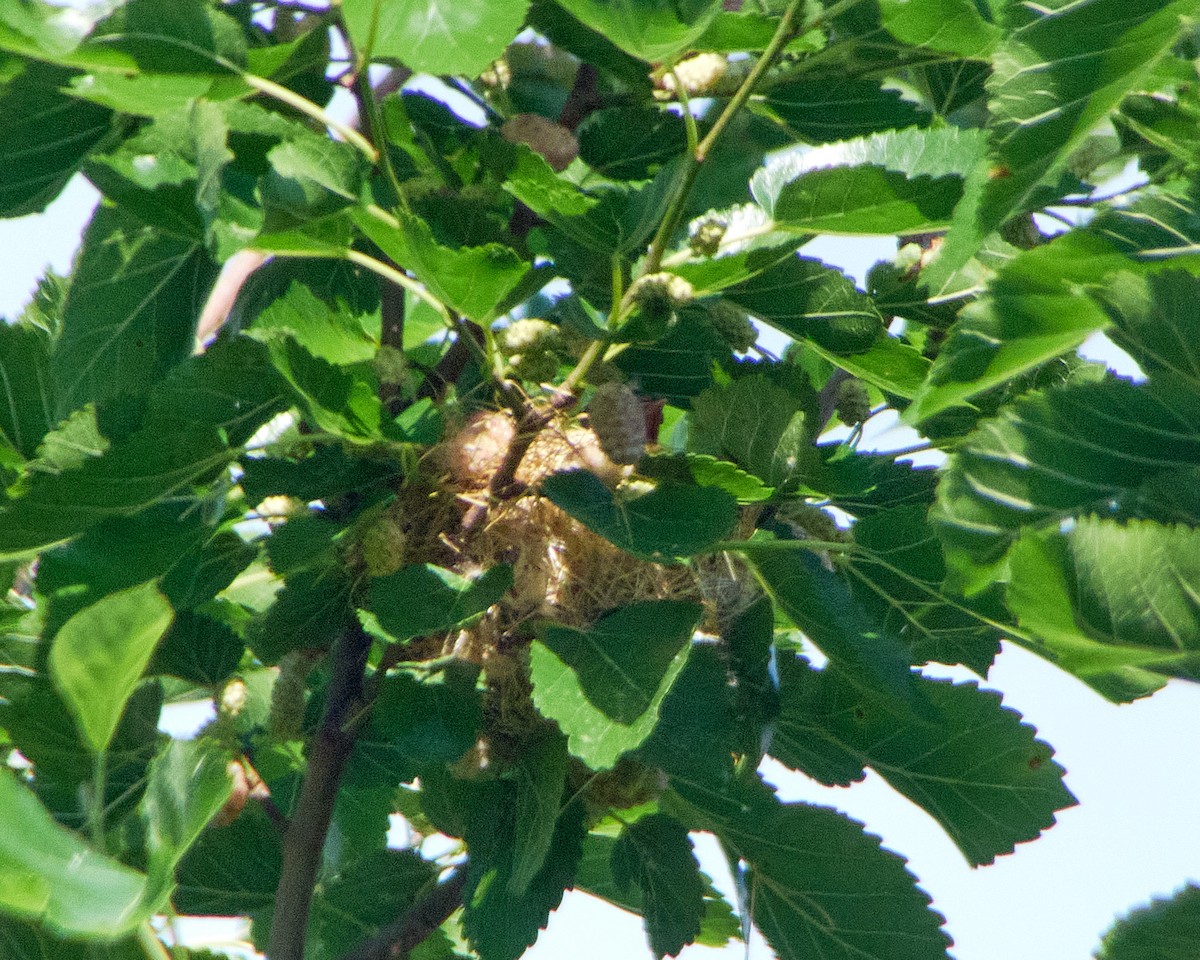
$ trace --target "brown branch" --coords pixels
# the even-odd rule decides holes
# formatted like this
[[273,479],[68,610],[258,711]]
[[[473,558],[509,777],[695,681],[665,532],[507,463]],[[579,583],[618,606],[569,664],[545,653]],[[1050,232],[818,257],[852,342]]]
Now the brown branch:
[[380,930],[378,934],[342,956],[340,960],[406,960],[410,953],[440,927],[462,905],[467,879],[467,868],[465,863],[455,869],[446,880],[435,887],[396,922]]
[[303,960],[312,897],[342,773],[353,749],[355,732],[348,722],[360,705],[366,663],[371,641],[355,619],[336,640],[330,655],[332,672],[322,721],[310,744],[306,772],[289,828],[283,840],[281,875],[277,890],[267,954],[272,960]]
[[434,368],[426,376],[417,393],[417,399],[440,399],[445,393],[449,386],[456,382],[472,357],[478,355],[485,342],[484,332],[480,326],[470,321],[462,321],[459,325],[459,332],[455,341]]
[[[578,398],[574,392],[562,391],[555,394],[547,406],[535,406],[532,401],[526,401],[518,407],[517,430],[506,452],[504,459],[489,483],[487,501],[511,499],[524,491],[524,486],[516,480],[516,474],[526,454],[539,434],[553,419],[556,414],[573,406]],[[461,527],[463,533],[468,535],[480,525],[486,516],[488,507],[486,503],[472,504],[464,516]]]

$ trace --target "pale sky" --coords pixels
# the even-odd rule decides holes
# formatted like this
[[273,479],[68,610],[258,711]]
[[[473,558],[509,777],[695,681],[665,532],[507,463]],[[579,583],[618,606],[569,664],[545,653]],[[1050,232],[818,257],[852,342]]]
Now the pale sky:
[[[1068,770],[1067,783],[1081,804],[1059,815],[1059,823],[1038,840],[985,868],[971,869],[934,821],[875,776],[847,789],[826,789],[801,776],[773,766],[764,770],[786,800],[804,800],[834,806],[865,822],[891,849],[904,855],[937,909],[947,916],[956,960],[1077,960],[1089,957],[1115,915],[1200,878],[1200,830],[1196,829],[1196,799],[1200,794],[1200,755],[1193,738],[1200,712],[1200,687],[1175,682],[1151,699],[1120,707],[1110,705],[1083,685],[1020,648],[1005,648],[985,686],[998,690],[1057,750],[1056,759]],[[44,215],[0,222],[0,315],[16,316],[46,264],[66,271],[95,196],[87,185],[76,181]],[[639,919],[572,892],[529,957],[533,960],[605,960],[649,956]],[[892,254],[895,242],[886,238],[859,238],[852,241],[825,239],[805,250],[841,266],[860,279],[872,261]],[[700,844],[703,865],[728,892],[728,878],[713,844]],[[718,953],[699,946],[685,949],[684,960],[745,956],[742,944]],[[760,941],[750,947],[751,960],[770,960],[770,949]],[[939,669],[936,675],[964,678],[967,672]]]

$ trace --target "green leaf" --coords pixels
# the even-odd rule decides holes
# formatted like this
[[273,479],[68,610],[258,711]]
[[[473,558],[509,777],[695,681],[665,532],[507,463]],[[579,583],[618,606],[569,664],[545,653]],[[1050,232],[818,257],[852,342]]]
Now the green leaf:
[[510,292],[520,284],[532,266],[513,250],[500,244],[452,249],[436,242],[427,224],[418,217],[403,216],[399,231],[367,214],[359,212],[353,217],[363,232],[395,261],[413,272],[440,301],[468,318],[481,322],[490,321],[498,315],[498,309]]
[[1112,113],[1125,95],[1138,89],[1176,42],[1184,19],[1200,11],[1197,0],[1089,0],[1076,4],[1012,8],[1007,19],[1008,34],[992,53],[993,74],[988,83],[990,163],[998,175],[982,180],[969,194],[939,257],[937,272],[941,277],[963,264],[984,238],[1015,213],[1029,209],[1038,186],[1052,182],[1066,167],[1070,154]]
[[262,180],[260,188],[265,216],[264,230],[268,233],[280,232],[331,216],[358,202],[367,164],[362,154],[350,145],[314,135],[305,135],[283,142],[269,151],[270,171]]
[[854,527],[856,549],[845,565],[854,598],[892,633],[909,643],[914,662],[962,663],[985,677],[999,649],[1003,630],[984,613],[975,613],[972,601],[946,594],[943,587],[947,572],[940,544],[927,519],[926,506],[899,506],[862,517]]
[[348,626],[353,615],[350,600],[351,585],[343,569],[333,566],[302,570],[289,576],[265,614],[252,623],[248,632],[248,644],[264,664],[276,664],[290,650],[309,648],[327,649],[338,634]]
[[432,74],[463,74],[469,77],[477,76],[502,55],[523,25],[529,1],[496,4],[483,0],[408,0],[398,3],[381,4],[378,0],[345,0],[343,6],[347,27],[360,56],[397,59],[414,71]]
[[930,362],[915,348],[879,329],[875,341],[864,350],[851,353],[839,352],[827,349],[815,336],[806,343],[815,352],[839,368],[887,393],[906,399],[917,397],[930,369]]
[[796,138],[812,143],[828,143],[867,135],[882,130],[903,128],[927,124],[929,117],[895,90],[882,88],[879,81],[850,78],[841,73],[833,74],[809,71],[798,78],[769,88],[762,101]]
[[1189,883],[1170,897],[1157,899],[1120,919],[1104,936],[1102,946],[1095,955],[1098,960],[1188,960],[1200,935],[1200,887]]
[[984,143],[980,132],[949,127],[933,130],[905,129],[833,144],[816,150],[795,149],[778,154],[751,179],[752,194],[780,226],[811,233],[898,234],[918,233],[945,227],[963,192],[963,179],[981,159]]
[[25,458],[32,458],[46,434],[55,427],[57,406],[54,386],[49,373],[49,340],[43,332],[29,324],[0,324],[0,381],[4,388],[0,396],[0,435]]
[[232,675],[240,664],[244,651],[244,643],[226,623],[202,613],[176,612],[175,620],[157,650],[149,669],[149,673],[171,675],[200,686],[215,687]]
[[641,894],[641,908],[651,950],[656,957],[675,956],[699,934],[705,907],[705,884],[686,829],[675,819],[664,814],[652,814],[640,819],[623,830],[612,851],[612,876],[618,888],[639,887]]
[[731,495],[741,504],[761,502],[769,499],[775,494],[775,488],[767,485],[760,479],[728,461],[706,454],[687,453],[679,455],[650,457],[641,466],[642,472],[649,477],[720,489]]
[[1170,372],[1200,388],[1200,354],[1195,346],[1200,337],[1200,320],[1194,308],[1200,292],[1200,279],[1182,271],[1171,270],[1160,274],[1141,276],[1129,272],[1113,275],[1095,295],[1114,323],[1109,335],[1136,360],[1143,371],[1152,377],[1159,371]]
[[57,474],[34,474],[27,492],[0,513],[0,557],[21,557],[77,533],[109,517],[134,513],[155,503],[185,485],[227,463],[233,456],[209,430],[193,430],[167,435],[154,430],[141,432],[103,456],[93,457],[76,469]]
[[746,882],[754,921],[781,960],[807,960],[814,955],[875,960],[944,960],[949,939],[940,928],[944,918],[929,908],[929,898],[915,883],[902,858],[880,847],[879,839],[863,830],[861,824],[825,807],[778,803],[773,795],[717,805],[690,793],[686,799],[699,806],[697,824],[715,832],[728,847],[747,864]]
[[51,637],[68,618],[105,596],[146,582],[165,573],[181,561],[188,552],[209,536],[194,502],[183,501],[156,505],[131,517],[114,518],[96,525],[74,540],[46,552],[39,559],[37,583],[39,592],[45,599],[44,612],[46,635]]
[[473,821],[467,833],[469,863],[462,924],[464,933],[481,960],[517,960],[536,939],[539,930],[545,926],[550,912],[559,906],[564,890],[572,886],[582,853],[582,843],[587,831],[582,803],[569,804],[560,814],[542,867],[521,895],[514,895],[510,881],[515,853],[512,792],[502,788],[481,799],[473,812]]
[[884,27],[897,39],[912,46],[956,54],[965,58],[985,58],[992,52],[1004,34],[1000,27],[984,19],[978,6],[971,0],[880,0],[881,19]]
[[704,33],[722,8],[718,0],[576,0],[560,0],[561,5],[582,22],[635,57],[652,62],[667,61],[692,46]]
[[50,364],[58,393],[58,417],[86,402],[148,392],[151,384],[192,353],[195,325],[218,269],[198,242],[168,237],[144,226],[122,210],[101,205],[88,226],[67,298],[62,331]]
[[942,483],[932,518],[945,545],[978,563],[997,563],[1025,527],[1055,525],[1067,517],[1093,509],[1108,511],[1111,502],[1131,499],[1141,485],[1179,469],[1200,464],[1200,430],[1183,411],[1194,409],[1198,401],[1193,389],[1165,377],[1139,386],[1117,378],[1030,394],[1003,408],[996,418],[983,422],[956,450]]
[[739,548],[779,608],[831,661],[843,669],[847,677],[864,689],[894,699],[898,710],[920,705],[920,698],[910,666],[910,654],[904,642],[867,615],[853,600],[846,585],[823,566],[820,559],[808,550],[790,547],[787,541],[748,541]]
[[515,788],[513,803],[514,829],[512,867],[508,879],[509,891],[514,897],[523,895],[545,864],[550,851],[567,781],[569,758],[564,737],[551,730],[534,736],[526,742],[512,772]]
[[88,742],[98,752],[105,750],[111,741],[127,702],[150,660],[155,648],[171,623],[173,611],[152,582],[109,595],[71,617],[57,633],[49,655],[49,672]]
[[635,344],[624,350],[615,360],[616,365],[629,378],[639,383],[641,395],[664,398],[673,404],[686,406],[690,400],[713,382],[713,366],[730,356],[730,347],[700,313],[686,308],[678,313],[679,321],[664,337],[650,344]]
[[602,618],[587,631],[545,624],[531,650],[531,671],[534,703],[542,715],[555,721],[569,738],[569,750],[594,769],[610,769],[621,755],[639,746],[654,728],[662,702],[687,658],[692,635],[702,613],[697,605],[679,601],[639,601]]
[[1068,533],[1025,534],[1011,553],[1007,600],[1022,629],[1039,642],[1038,650],[1113,701],[1124,702],[1147,695],[1163,685],[1165,676],[1200,678],[1200,612],[1192,586],[1197,537],[1195,529],[1161,526],[1148,522],[1121,523],[1097,518],[1080,519]]
[[773,604],[768,597],[759,596],[733,616],[719,608],[718,615],[721,622],[721,636],[728,649],[729,670],[736,682],[734,701],[738,724],[740,754],[760,758],[779,714],[779,696],[773,644],[775,623]]
[[26,63],[21,73],[0,87],[0,164],[5,171],[4,181],[0,188],[0,217],[16,217],[42,211],[62,190],[88,154],[112,129],[112,116],[109,110],[76,99],[60,91],[72,74],[66,70],[43,63]]
[[838,356],[869,350],[883,331],[883,319],[872,299],[856,289],[855,284],[840,271],[817,260],[803,257],[788,257],[756,275],[725,290],[725,297],[797,340],[809,340]]
[[[637,884],[619,888],[613,877],[612,866],[612,852],[618,840],[614,837],[593,833],[587,836],[575,888],[631,913],[641,915],[643,911],[642,890]],[[703,887],[703,916],[694,942],[705,946],[722,947],[731,941],[741,939],[741,927],[730,906],[715,888],[707,875],[701,871],[700,876]]]
[[436,870],[415,851],[380,849],[353,861],[338,871],[336,875],[323,880],[314,897],[312,908],[312,924],[306,956],[312,960],[335,960],[407,912],[419,899],[421,894],[436,878]]
[[1064,770],[1051,759],[1052,751],[1012,709],[1002,707],[1000,695],[966,684],[921,678],[917,682],[937,712],[937,721],[906,721],[893,714],[886,700],[859,692],[832,668],[814,672],[797,659],[781,672],[782,712],[771,747],[773,756],[829,785],[845,785],[862,777],[864,767],[870,766],[899,791],[936,818],[973,866],[991,863],[996,856],[1012,853],[1017,843],[1030,841],[1055,823],[1055,812],[1076,804],[1062,781]]
[[671,687],[659,710],[659,722],[634,756],[641,761],[659,768],[672,778],[691,783],[700,782],[717,788],[733,779],[733,755],[739,748],[736,712],[726,659],[716,645],[694,644],[686,663]]
[[513,573],[511,566],[495,565],[473,580],[431,564],[409,565],[390,575],[372,579],[370,589],[370,609],[378,618],[381,626],[396,640],[403,641],[456,628],[481,615],[512,587]]
[[[61,940],[47,933],[40,927],[0,917],[0,954],[8,960],[144,960],[145,955],[135,937],[111,944],[98,944],[94,942]],[[212,960],[192,952],[191,960]]]
[[179,913],[230,916],[254,914],[269,908],[273,903],[281,867],[281,834],[256,804],[249,804],[229,826],[204,832],[182,861],[178,871],[178,883],[173,901]]
[[734,498],[716,487],[691,487],[662,484],[650,493],[630,499],[618,499],[593,473],[576,470],[553,475],[542,481],[542,493],[559,507],[593,531],[622,549],[641,557],[669,563],[675,559],[702,552],[730,532],[736,520],[737,510]]
[[293,281],[284,294],[273,301],[254,317],[250,330],[284,331],[312,354],[336,365],[347,365],[372,360],[378,348],[378,342],[365,327],[361,317],[355,315],[346,303],[340,302],[333,306],[320,298],[304,283]]
[[811,472],[817,456],[806,431],[806,417],[799,399],[761,374],[738,378],[727,386],[709,388],[694,399],[688,422],[688,446],[691,453],[731,460],[772,486],[792,489]]
[[374,377],[364,369],[347,369],[331,363],[322,356],[312,353],[290,335],[280,330],[261,333],[276,369],[293,389],[308,418],[319,428],[354,443],[367,444],[384,440],[388,426]]
[[172,740],[150,765],[147,789],[141,804],[141,813],[145,822],[151,891],[148,895],[151,901],[168,896],[173,886],[176,867],[229,797],[232,790],[232,783],[227,768],[228,758],[224,749],[211,740],[200,739],[188,741]]
[[133,930],[154,911],[143,904],[146,876],[89,848],[80,837],[56,823],[30,790],[18,783],[12,771],[0,771],[0,808],[5,811],[6,829],[0,833],[0,909],[11,915],[40,922],[57,935],[113,939]]
[[687,147],[683,120],[674,114],[665,111],[636,107],[616,107],[592,113],[578,128],[579,157],[601,175],[619,180],[648,180],[658,168]]
[[431,766],[439,766],[455,762],[476,745],[482,723],[480,699],[474,688],[474,676],[465,671],[451,673],[440,679],[422,679],[403,673],[390,674],[383,683],[369,722],[358,737],[346,780],[359,788],[378,786],[395,787],[400,783],[410,781]]

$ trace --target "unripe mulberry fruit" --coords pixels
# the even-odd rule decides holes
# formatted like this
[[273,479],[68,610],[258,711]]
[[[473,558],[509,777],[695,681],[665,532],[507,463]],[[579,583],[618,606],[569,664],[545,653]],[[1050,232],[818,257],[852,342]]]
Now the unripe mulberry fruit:
[[535,318],[525,318],[513,322],[501,332],[501,341],[505,352],[511,354],[521,354],[537,351],[543,351],[556,348],[562,339],[559,328],[546,320]]
[[274,739],[282,741],[301,739],[302,735],[307,676],[312,662],[306,651],[291,651],[282,658],[279,665],[279,673],[272,688],[269,721],[270,734]]
[[863,422],[870,417],[870,402],[867,387],[861,380],[853,378],[845,381],[839,386],[836,407],[836,413],[844,424],[855,424]]
[[714,257],[719,251],[721,242],[727,229],[728,225],[725,219],[713,214],[709,214],[693,222],[689,229],[689,245],[694,253],[701,256]]
[[645,310],[664,306],[670,309],[674,309],[691,302],[694,297],[694,289],[689,281],[680,276],[667,272],[659,272],[640,277],[632,286],[630,291],[633,301]]
[[669,72],[662,77],[661,85],[666,91],[675,92],[678,83],[689,96],[703,95],[714,91],[728,72],[729,66],[727,59],[720,54],[708,52],[697,54],[680,62]]
[[592,428],[598,438],[601,448],[611,461],[617,464],[636,464],[644,453],[646,434],[645,419],[641,402],[632,389],[624,383],[606,383],[597,389],[588,407]]
[[510,359],[510,366],[513,376],[518,379],[536,383],[542,383],[553,380],[559,368],[559,361],[555,353],[534,351],[529,353],[515,354]]
[[405,386],[411,378],[411,372],[407,359],[402,351],[388,344],[380,345],[372,362],[372,366],[381,384],[389,386]]
[[819,507],[804,503],[796,503],[780,509],[779,516],[802,539],[809,539],[830,542],[844,542],[849,539],[848,532],[838,527],[834,518]]
[[707,306],[709,319],[719,336],[736,352],[746,352],[757,342],[758,331],[750,320],[745,310],[727,301],[721,300]]
[[373,577],[387,576],[397,571],[404,564],[405,558],[406,536],[391,516],[384,514],[376,519],[363,533],[359,542],[360,553],[368,574]]

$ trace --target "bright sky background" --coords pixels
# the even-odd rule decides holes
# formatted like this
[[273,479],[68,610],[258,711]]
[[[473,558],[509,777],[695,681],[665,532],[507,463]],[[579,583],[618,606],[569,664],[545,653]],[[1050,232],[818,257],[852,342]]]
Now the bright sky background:
[[[910,868],[947,918],[956,960],[1081,960],[1090,956],[1113,917],[1154,896],[1165,896],[1189,880],[1200,882],[1200,831],[1196,827],[1196,799],[1200,794],[1200,750],[1196,750],[1200,687],[1175,682],[1151,699],[1123,707],[1108,704],[1082,684],[1021,649],[1007,646],[985,685],[1004,693],[1005,704],[1021,712],[1057,750],[1056,759],[1068,769],[1067,783],[1081,805],[1059,815],[1059,823],[1039,840],[984,868],[972,870],[933,820],[873,775],[849,789],[823,788],[802,776],[772,766],[764,771],[786,800],[806,800],[835,807],[866,823],[890,848],[908,858]],[[65,272],[96,197],[87,184],[76,180],[44,215],[0,222],[0,316],[15,317],[47,264]],[[606,960],[649,956],[639,919],[572,892],[529,957],[533,960]],[[874,260],[890,256],[896,247],[890,238],[860,238],[852,241],[823,239],[805,249],[861,278]],[[704,866],[729,894],[728,879],[714,844],[699,845]],[[721,953],[695,946],[684,951],[684,960],[744,956],[744,946],[734,944]],[[751,960],[771,960],[770,948],[758,941],[750,947]],[[968,673],[940,668],[930,673],[964,679]]]

